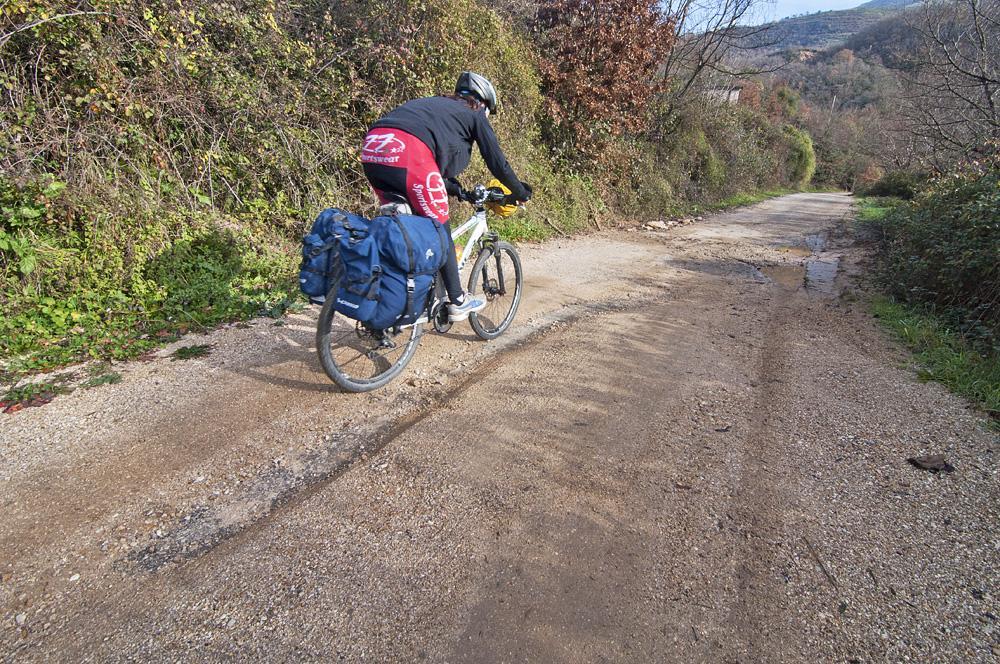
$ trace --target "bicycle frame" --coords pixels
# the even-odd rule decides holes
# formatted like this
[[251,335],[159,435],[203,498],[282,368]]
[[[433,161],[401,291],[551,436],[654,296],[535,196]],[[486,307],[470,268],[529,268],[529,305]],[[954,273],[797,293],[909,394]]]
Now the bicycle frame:
[[487,215],[485,210],[479,209],[469,219],[456,229],[452,231],[452,237],[453,241],[457,241],[461,236],[467,233],[471,233],[467,241],[463,247],[461,254],[457,257],[459,271],[464,269],[469,259],[474,254],[474,249],[479,241],[488,231]]

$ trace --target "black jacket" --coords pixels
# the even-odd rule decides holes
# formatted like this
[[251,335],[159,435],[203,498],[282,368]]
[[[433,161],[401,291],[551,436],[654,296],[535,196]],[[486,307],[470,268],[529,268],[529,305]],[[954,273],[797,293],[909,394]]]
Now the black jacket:
[[472,143],[476,143],[488,168],[493,175],[510,189],[513,195],[520,200],[526,200],[529,194],[511,168],[488,121],[485,109],[476,111],[463,101],[441,96],[411,100],[394,109],[375,123],[372,128],[389,128],[401,130],[414,136],[430,147],[443,178],[454,178],[468,167],[471,157]]

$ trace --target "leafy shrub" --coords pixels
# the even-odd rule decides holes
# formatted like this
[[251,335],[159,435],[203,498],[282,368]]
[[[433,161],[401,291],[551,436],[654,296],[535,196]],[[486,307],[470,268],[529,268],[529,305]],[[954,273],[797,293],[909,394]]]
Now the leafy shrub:
[[967,166],[931,182],[928,190],[908,203],[897,206],[881,219],[882,237],[880,257],[880,274],[889,293],[901,301],[921,305],[950,321],[960,333],[981,346],[995,348],[1000,332],[1000,206],[1000,158],[994,157]]
[[816,157],[811,137],[808,133],[791,125],[786,125],[783,130],[789,150],[789,155],[786,161],[787,175],[789,182],[799,187],[807,186],[811,180],[816,169]]
[[624,130],[636,131],[646,127],[650,101],[659,90],[658,70],[668,55],[674,39],[674,25],[655,0],[540,0],[534,28],[542,51],[541,68],[548,114],[546,125],[548,139],[574,166],[598,158],[609,137],[620,135]]
[[914,198],[927,182],[927,177],[920,174],[903,171],[893,171],[884,175],[873,182],[858,189],[857,193],[862,196],[873,197],[894,197],[909,200]]
[[656,144],[655,171],[668,182],[676,193],[675,199],[703,204],[710,204],[744,194],[801,186],[807,182],[816,163],[808,133],[790,126],[775,125],[766,111],[747,104],[736,106],[724,105],[692,104],[673,109],[658,118],[654,126],[661,136]]

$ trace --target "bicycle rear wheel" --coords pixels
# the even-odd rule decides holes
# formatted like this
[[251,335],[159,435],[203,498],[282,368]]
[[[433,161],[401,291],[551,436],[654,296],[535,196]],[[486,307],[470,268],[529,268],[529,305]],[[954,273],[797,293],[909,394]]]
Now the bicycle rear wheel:
[[484,339],[493,339],[501,335],[512,323],[520,302],[523,286],[523,278],[520,258],[513,246],[505,242],[497,242],[486,247],[478,257],[472,269],[468,289],[471,294],[483,297],[487,303],[486,308],[469,316],[470,324],[477,335]]
[[316,341],[321,365],[328,376],[343,389],[350,392],[364,392],[374,390],[384,386],[400,374],[414,355],[422,333],[422,323],[398,331],[388,330],[382,331],[369,329],[362,324],[341,314],[334,309],[337,288],[336,283],[326,298],[318,319]]

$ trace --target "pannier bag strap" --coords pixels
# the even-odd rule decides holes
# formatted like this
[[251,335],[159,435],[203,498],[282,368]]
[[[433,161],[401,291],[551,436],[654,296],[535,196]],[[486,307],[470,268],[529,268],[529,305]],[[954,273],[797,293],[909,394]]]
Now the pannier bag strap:
[[326,243],[309,251],[308,256],[310,258],[314,258],[320,254],[325,252],[334,247],[339,243],[339,239],[335,236],[334,240]]
[[335,223],[340,225],[350,234],[351,238],[355,240],[362,239],[366,236],[368,232],[366,228],[358,228],[351,225],[349,217],[342,212],[338,211],[332,215],[332,221]]
[[304,271],[324,275],[329,274],[329,270],[308,267],[307,264],[308,261],[331,249],[339,244],[338,240],[336,239],[318,247],[311,249],[300,265],[300,271]]
[[406,310],[404,311],[404,315],[408,315],[411,313],[413,305],[415,289],[415,280],[412,275],[407,278]]
[[375,266],[370,284],[370,286],[366,295],[366,299],[371,300],[377,299],[377,292],[381,276],[381,266]]
[[409,261],[409,276],[412,276],[415,272],[415,255],[411,239],[405,228],[405,226],[399,218],[394,216],[395,217],[390,217],[399,228],[401,232],[407,248],[407,253]]
[[400,230],[407,248],[407,252],[409,261],[409,268],[407,276],[407,299],[405,313],[412,311],[413,299],[413,295],[415,288],[415,282],[414,278],[415,270],[415,256],[412,243],[403,223],[397,216],[392,216],[391,219],[396,223]]
[[348,291],[356,295],[362,296],[369,300],[378,300],[378,292],[382,275],[382,271],[380,266],[374,266],[370,277],[364,281],[361,281],[349,283],[344,286]]

